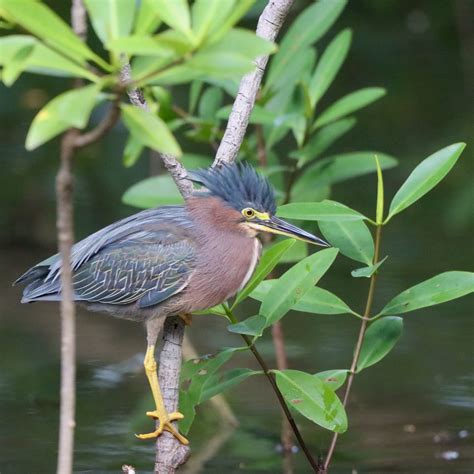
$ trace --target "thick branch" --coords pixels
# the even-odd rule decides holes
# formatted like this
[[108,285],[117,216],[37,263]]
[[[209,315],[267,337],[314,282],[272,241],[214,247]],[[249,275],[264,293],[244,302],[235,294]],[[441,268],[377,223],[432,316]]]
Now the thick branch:
[[[226,129],[215,158],[213,166],[218,166],[224,163],[232,163],[236,159],[245,135],[249,120],[269,57],[270,56],[261,56],[255,60],[256,67],[254,71],[245,75],[240,82],[238,93],[233,105]],[[259,18],[256,34],[261,37],[270,41],[274,41],[294,1],[295,0],[270,0]]]

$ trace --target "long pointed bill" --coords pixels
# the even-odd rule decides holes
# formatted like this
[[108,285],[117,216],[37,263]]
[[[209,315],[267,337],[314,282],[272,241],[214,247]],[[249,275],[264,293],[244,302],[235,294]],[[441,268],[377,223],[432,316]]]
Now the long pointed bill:
[[268,220],[261,220],[257,223],[261,230],[276,234],[280,234],[324,247],[331,247],[328,243],[322,239],[277,217],[272,217]]

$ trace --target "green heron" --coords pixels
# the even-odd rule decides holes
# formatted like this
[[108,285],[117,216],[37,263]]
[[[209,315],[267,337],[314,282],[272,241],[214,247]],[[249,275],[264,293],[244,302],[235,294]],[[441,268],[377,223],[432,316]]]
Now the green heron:
[[[172,425],[172,421],[182,419],[183,415],[179,412],[167,413],[160,391],[154,354],[156,341],[167,316],[183,316],[218,305],[234,295],[248,282],[258,262],[261,246],[256,234],[263,231],[286,236],[323,246],[328,245],[325,241],[276,217],[276,207],[273,189],[267,179],[259,175],[250,165],[240,164],[198,170],[192,173],[191,179],[206,188],[194,193],[182,206],[167,206],[146,210],[107,226],[74,245],[71,260],[73,279],[74,299],[90,310],[108,313],[116,317],[145,322],[147,332],[147,348],[144,364],[156,407],[146,415],[159,420],[159,427],[154,432],[137,436],[142,439],[157,437],[166,429],[184,444],[188,442]],[[23,293],[22,303],[41,301],[57,301],[61,299],[60,258],[57,254],[33,267],[16,281],[26,283]]]

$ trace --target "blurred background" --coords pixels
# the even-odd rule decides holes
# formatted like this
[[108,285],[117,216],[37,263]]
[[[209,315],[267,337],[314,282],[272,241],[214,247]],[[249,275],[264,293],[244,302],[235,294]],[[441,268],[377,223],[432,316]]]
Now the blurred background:
[[[367,86],[385,86],[388,96],[358,114],[358,125],[337,144],[337,152],[377,148],[398,158],[399,166],[385,172],[386,196],[391,197],[417,163],[436,150],[454,142],[466,141],[468,145],[458,164],[435,190],[392,221],[383,237],[382,256],[389,255],[376,294],[376,307],[411,285],[446,270],[472,270],[474,260],[473,243],[474,166],[473,161],[474,103],[474,4],[471,0],[435,1],[358,0],[350,2],[341,17],[320,42],[322,48],[343,27],[353,28],[354,39],[347,61],[324,100],[330,103],[348,91]],[[55,468],[59,398],[59,318],[56,304],[19,305],[21,289],[10,285],[25,269],[55,252],[55,174],[58,162],[58,139],[28,153],[23,143],[32,118],[47,101],[70,86],[66,79],[26,74],[10,90],[0,85],[0,265],[0,472],[4,474],[53,472]],[[357,377],[348,409],[350,428],[340,439],[332,472],[411,473],[469,473],[474,465],[474,416],[473,297],[405,315],[405,330],[400,343],[386,360]],[[132,434],[151,427],[141,414],[148,405],[148,388],[141,364],[144,347],[144,330],[140,325],[78,310],[78,355],[76,472],[118,473],[123,462],[131,463],[143,474],[152,465],[153,447],[135,439]],[[221,427],[210,409],[202,406],[190,437],[195,455],[203,454],[202,468],[190,466],[187,472],[281,472],[281,459],[278,453],[281,414],[273,394],[262,378],[252,378],[226,395],[241,424],[236,430]],[[137,210],[121,203],[121,196],[128,187],[160,168],[151,156],[142,158],[133,168],[124,168],[121,161],[126,134],[119,124],[103,141],[80,152],[75,161],[75,220],[76,240]],[[283,321],[291,367],[314,372],[348,367],[358,329],[358,321],[344,316],[315,316],[293,313]],[[227,332],[225,321],[205,315],[195,319],[188,333],[199,354],[213,353],[222,347],[241,344],[237,336]],[[322,283],[358,309],[363,306],[368,281],[349,279],[353,264],[342,258]],[[332,197],[369,215],[374,215],[375,177],[370,175],[333,186]],[[323,454],[329,446],[330,434],[298,418],[314,453]],[[50,0],[45,2],[67,20],[69,2]],[[265,2],[258,2],[246,18],[246,26],[253,28]],[[273,365],[271,339],[268,335],[259,342],[262,352]],[[178,134],[184,152],[205,151]],[[187,88],[173,89],[176,104],[187,103]],[[295,472],[307,472],[305,462],[300,453],[293,458]],[[236,366],[254,364],[246,355],[232,362]],[[293,15],[309,3],[297,0]]]

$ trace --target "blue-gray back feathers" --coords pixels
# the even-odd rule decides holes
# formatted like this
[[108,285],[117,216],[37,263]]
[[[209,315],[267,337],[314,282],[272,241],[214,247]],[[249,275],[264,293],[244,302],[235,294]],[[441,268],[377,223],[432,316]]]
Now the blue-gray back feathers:
[[[157,304],[182,290],[185,286],[193,270],[195,258],[193,245],[188,232],[193,226],[184,208],[179,206],[167,206],[162,208],[146,210],[110,225],[74,245],[72,253],[73,281],[75,301],[99,302],[106,304],[118,304],[122,305],[138,302],[138,306],[143,308]],[[32,268],[16,281],[28,283],[24,291],[22,302],[29,302],[39,300],[61,300],[59,275],[61,262],[59,256],[55,255]]]

